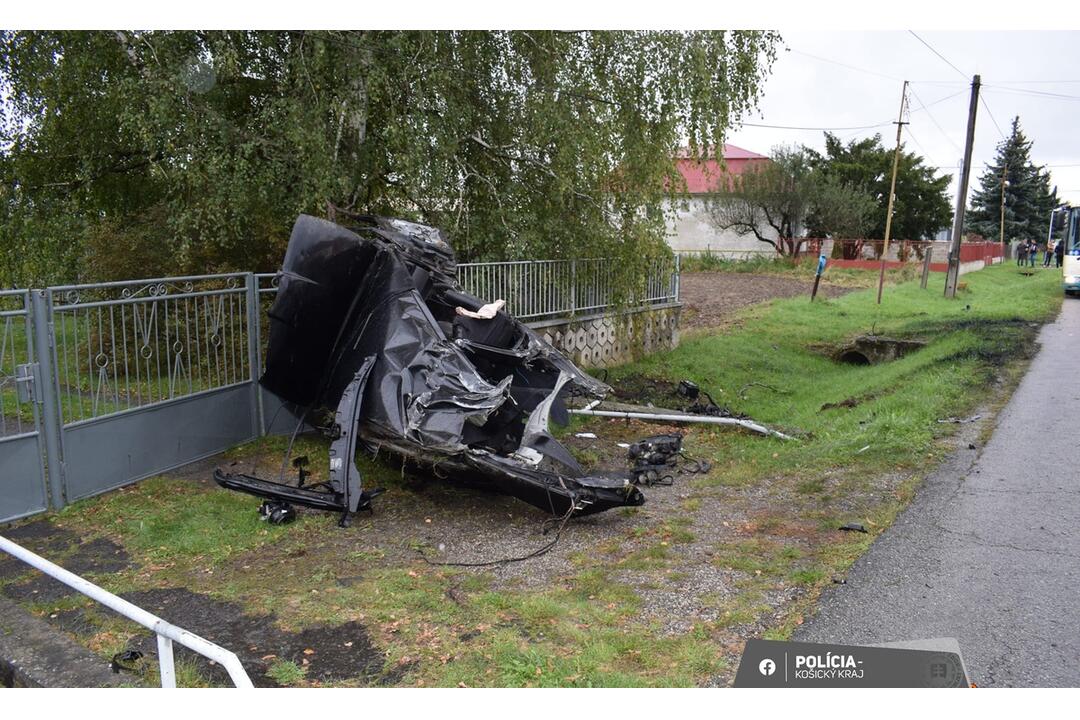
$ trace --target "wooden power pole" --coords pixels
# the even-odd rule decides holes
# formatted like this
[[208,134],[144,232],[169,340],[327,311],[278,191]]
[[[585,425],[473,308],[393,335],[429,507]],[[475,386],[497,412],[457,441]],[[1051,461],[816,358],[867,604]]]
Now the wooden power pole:
[[895,189],[901,145],[902,128],[904,124],[903,120],[907,99],[907,93],[908,81],[904,80],[897,126],[896,147],[895,147],[890,189],[890,193],[887,206],[887,214],[880,268],[879,273],[879,282],[877,296],[877,305],[881,303],[886,262],[888,253],[895,195]]
[[955,212],[951,246],[949,254],[945,288],[945,297],[954,298],[959,275],[961,243],[968,185],[970,173],[972,151],[976,119],[978,98],[981,80],[979,75],[974,75],[972,85],[964,156]]

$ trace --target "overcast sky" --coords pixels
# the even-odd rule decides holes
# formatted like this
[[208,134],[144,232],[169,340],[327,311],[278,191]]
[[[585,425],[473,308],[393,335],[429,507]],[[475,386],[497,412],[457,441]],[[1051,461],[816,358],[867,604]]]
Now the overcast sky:
[[[991,161],[1002,136],[995,124],[1007,135],[1012,118],[1019,115],[1022,130],[1033,143],[1031,154],[1034,163],[1047,166],[1063,200],[1080,206],[1080,31],[982,32],[922,31],[913,30],[946,59],[942,59],[907,31],[807,31],[781,30],[787,51],[781,51],[766,84],[759,110],[745,121],[784,126],[846,128],[885,124],[873,129],[835,130],[845,141],[881,133],[884,145],[893,147],[903,80],[911,80],[909,125],[903,127],[906,147],[954,175],[949,200],[954,203],[963,149],[972,75],[980,73],[983,86],[978,110],[969,196],[987,162]],[[731,130],[728,142],[766,155],[775,144],[797,143],[823,149],[824,136],[822,131],[744,127]]]

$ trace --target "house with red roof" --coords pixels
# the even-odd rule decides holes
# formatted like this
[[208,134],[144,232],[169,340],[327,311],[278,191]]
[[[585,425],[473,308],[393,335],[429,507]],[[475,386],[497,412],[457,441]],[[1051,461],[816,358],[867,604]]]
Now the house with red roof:
[[[675,159],[677,169],[685,181],[689,199],[685,205],[676,201],[675,218],[669,225],[668,243],[676,252],[699,253],[706,251],[732,257],[744,257],[752,253],[770,253],[774,251],[751,234],[717,230],[709,220],[708,204],[730,179],[758,165],[769,162],[768,157],[730,144],[724,144],[723,166],[715,159],[699,160],[688,152],[681,152]],[[774,234],[770,228],[768,235]]]

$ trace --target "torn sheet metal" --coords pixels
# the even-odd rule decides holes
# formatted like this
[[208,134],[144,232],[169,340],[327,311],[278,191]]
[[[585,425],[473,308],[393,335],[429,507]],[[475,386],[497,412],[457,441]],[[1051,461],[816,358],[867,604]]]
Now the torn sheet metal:
[[[389,450],[413,462],[436,469],[438,476],[511,494],[554,514],[598,512],[612,507],[642,505],[645,497],[627,478],[590,477],[548,430],[548,420],[567,418],[563,399],[569,394],[602,398],[611,388],[588,375],[496,303],[470,295],[457,284],[454,254],[437,229],[396,219],[362,215],[349,227],[302,215],[294,226],[279,279],[278,295],[270,311],[269,345],[262,385],[285,400],[307,409],[337,410],[360,375],[366,378],[358,418],[358,438],[369,449]],[[350,460],[338,457],[343,473],[329,483],[343,511],[354,510],[360,479]],[[218,470],[214,475],[220,484],[264,497],[268,481]]]

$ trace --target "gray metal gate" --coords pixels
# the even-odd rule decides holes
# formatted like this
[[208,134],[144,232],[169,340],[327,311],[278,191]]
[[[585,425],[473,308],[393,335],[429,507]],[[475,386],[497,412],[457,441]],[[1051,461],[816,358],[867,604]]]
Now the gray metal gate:
[[52,363],[51,374],[59,432],[55,450],[57,473],[50,463],[51,488],[62,488],[52,503],[58,506],[144,478],[217,453],[260,436],[256,388],[256,347],[252,326],[257,322],[254,277],[250,272],[54,287],[46,291]]
[[42,437],[38,397],[34,390],[35,360],[31,296],[28,290],[0,291],[0,521],[26,516],[43,510],[49,505],[44,471]]

